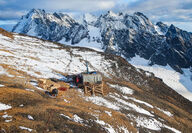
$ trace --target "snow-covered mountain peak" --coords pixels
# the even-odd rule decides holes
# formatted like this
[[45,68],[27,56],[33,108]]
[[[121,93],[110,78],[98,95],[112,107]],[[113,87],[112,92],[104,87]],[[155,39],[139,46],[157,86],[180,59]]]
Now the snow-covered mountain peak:
[[59,19],[64,21],[68,21],[72,23],[76,23],[74,22],[76,21],[67,14],[59,13],[54,12],[56,13],[53,13],[53,17],[54,16]]
[[86,28],[82,25],[78,23],[68,15],[60,13],[56,13],[50,14],[52,13],[47,13],[43,10],[37,9],[32,9],[27,15],[22,17],[18,24],[14,27],[12,31],[15,32],[22,33],[33,36],[36,36],[43,39],[54,41],[58,41],[65,40],[66,42],[71,41],[71,44],[77,43],[87,36],[88,32]]
[[181,30],[173,25],[172,23],[168,29],[168,31],[172,31],[172,33],[176,34],[180,33]]
[[133,23],[137,23],[135,24],[140,25],[139,28],[140,31],[142,27],[142,30],[155,34],[157,33],[155,29],[154,25],[143,13],[139,12],[135,12],[132,17],[132,19]]
[[43,17],[45,14],[45,10],[37,9],[32,9],[26,14],[28,15],[22,17],[25,17],[27,19],[33,18],[32,19]]
[[140,12],[136,12],[132,15],[134,16],[138,16],[143,18],[144,19],[150,20],[142,13]]
[[108,16],[113,17],[117,17],[118,15],[112,11],[108,11],[106,15],[106,16],[110,17]]
[[44,14],[45,12],[45,10],[41,9],[36,9],[34,8],[30,10],[27,14],[27,15],[34,14]]
[[90,13],[85,13],[83,16],[83,21],[88,24],[90,25],[94,25],[98,18]]
[[102,17],[108,20],[118,20],[123,19],[124,15],[123,17],[123,14],[119,13],[115,13],[112,11],[108,11],[106,14],[102,15]]
[[100,16],[97,21],[96,24],[96,26],[100,28],[101,32],[102,33],[106,32],[110,29],[111,31],[116,30],[127,29],[127,27],[123,21],[124,20],[124,16],[120,14],[116,14],[111,11],[109,11],[105,14]]

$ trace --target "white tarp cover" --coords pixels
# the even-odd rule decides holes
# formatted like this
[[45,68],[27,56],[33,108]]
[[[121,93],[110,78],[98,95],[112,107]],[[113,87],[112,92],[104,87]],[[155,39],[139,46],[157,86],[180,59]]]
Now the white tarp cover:
[[83,82],[95,83],[100,82],[102,81],[102,77],[101,74],[83,74]]

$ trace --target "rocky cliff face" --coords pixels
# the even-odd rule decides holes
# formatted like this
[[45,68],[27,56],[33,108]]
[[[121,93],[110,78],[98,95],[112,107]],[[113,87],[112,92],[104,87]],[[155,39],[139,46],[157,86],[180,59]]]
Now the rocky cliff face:
[[12,31],[29,35],[36,36],[40,38],[52,41],[59,41],[63,39],[66,41],[71,41],[72,44],[79,43],[81,39],[85,38],[87,36],[88,32],[84,26],[78,23],[73,19],[69,16],[65,14],[59,13],[55,13],[51,14],[47,13],[43,10],[37,9],[39,10],[33,9],[27,14],[28,15],[23,16],[18,24],[14,27]]
[[192,53],[192,34],[183,30],[179,29],[173,25],[168,26],[159,21],[155,26],[143,13],[137,12],[132,15],[122,13],[116,14],[110,11],[108,13],[104,14],[97,18],[90,15],[85,15],[82,25],[67,15],[59,13],[49,14],[42,10],[36,10],[32,9],[26,16],[22,17],[21,21],[14,27],[13,31],[36,36],[40,38],[58,42],[59,41],[63,40],[66,42],[71,41],[71,44],[77,44],[85,38],[87,39],[87,43],[91,45],[94,43],[101,44],[104,51],[115,54],[120,55],[126,58],[130,58],[138,55],[148,60],[150,65],[156,64],[161,65],[169,65],[178,71],[182,73],[181,68],[188,68],[192,65],[192,61],[191,57]]
[[[112,48],[117,54],[122,55],[127,58],[133,57],[138,54],[139,56],[149,60],[150,65],[156,64],[161,65],[168,65],[172,66],[176,70],[182,73],[182,70],[179,68],[187,68],[191,66],[191,46],[192,48],[191,41],[191,36],[192,34],[177,28],[172,25],[169,27],[161,22],[158,22],[157,25],[153,25],[151,21],[143,14],[138,12],[133,14],[133,17],[127,14],[123,15],[122,13],[118,14],[113,14],[109,11],[107,14],[99,18],[96,26],[100,27],[102,34],[102,39],[107,51],[111,52]],[[157,28],[161,29],[159,32]]]
[[166,33],[168,30],[169,26],[161,22],[157,22],[156,24],[160,29],[160,30],[163,34],[167,34]]

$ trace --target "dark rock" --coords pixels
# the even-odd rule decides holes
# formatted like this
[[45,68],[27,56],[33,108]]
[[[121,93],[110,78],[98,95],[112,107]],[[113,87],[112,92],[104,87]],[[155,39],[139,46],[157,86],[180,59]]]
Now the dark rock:
[[165,34],[166,34],[166,33],[168,30],[169,26],[161,22],[157,22],[156,24],[159,28],[160,27],[161,32]]

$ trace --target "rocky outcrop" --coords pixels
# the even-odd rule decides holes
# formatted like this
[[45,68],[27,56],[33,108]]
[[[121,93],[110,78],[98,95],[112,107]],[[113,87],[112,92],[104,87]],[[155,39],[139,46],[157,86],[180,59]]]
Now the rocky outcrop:
[[156,24],[160,29],[162,33],[166,34],[166,33],[168,30],[169,26],[165,24],[162,22],[157,22]]

